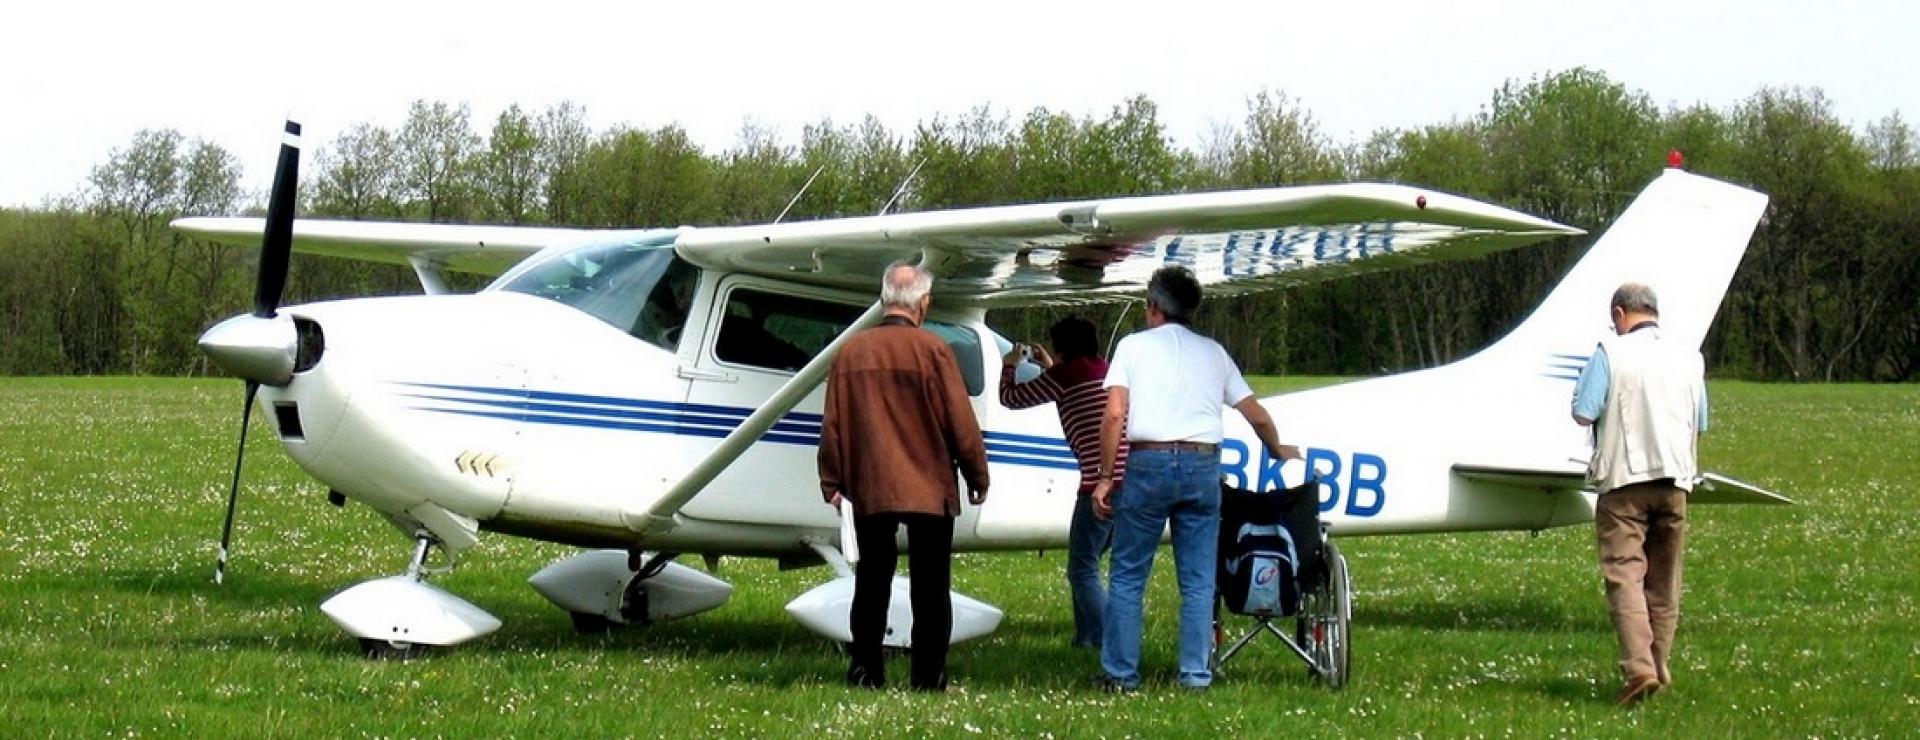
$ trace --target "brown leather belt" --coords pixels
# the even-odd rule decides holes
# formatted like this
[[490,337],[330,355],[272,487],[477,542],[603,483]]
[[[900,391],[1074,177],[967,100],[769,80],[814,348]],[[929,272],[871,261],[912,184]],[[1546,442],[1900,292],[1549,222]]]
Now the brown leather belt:
[[1160,441],[1130,440],[1129,447],[1133,451],[1148,450],[1155,450],[1185,452],[1194,452],[1206,454],[1216,454],[1218,450],[1218,445],[1214,443],[1183,441]]

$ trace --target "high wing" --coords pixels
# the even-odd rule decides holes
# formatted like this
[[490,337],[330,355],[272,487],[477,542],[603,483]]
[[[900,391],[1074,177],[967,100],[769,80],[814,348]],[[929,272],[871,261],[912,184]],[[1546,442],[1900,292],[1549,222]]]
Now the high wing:
[[[1419,263],[1463,259],[1583,231],[1478,201],[1409,186],[1357,183],[1005,206],[733,227],[681,228],[674,243],[680,255],[701,267],[871,293],[884,265],[896,259],[928,259],[942,303],[994,307],[1115,301],[1140,293],[1152,272],[1163,264],[1187,264],[1214,295],[1231,294]],[[605,230],[300,219],[294,226],[294,252],[412,266],[430,292],[438,292],[444,270],[496,276],[541,249],[609,240],[656,237],[660,230]],[[265,224],[258,218],[182,218],[172,227],[202,238],[244,246],[258,243]]]
[[[495,277],[541,249],[611,239],[622,239],[658,233],[654,230],[611,230],[300,219],[294,224],[293,247],[295,252],[415,267],[433,293],[429,276],[447,270]],[[264,219],[195,217],[175,220],[171,225],[176,230],[213,241],[244,246],[259,245],[264,228]]]
[[1415,263],[1462,259],[1560,236],[1582,234],[1581,230],[1461,197],[1406,186],[1364,183],[1310,186],[993,207],[777,224],[683,230],[675,244],[681,256],[703,267],[831,287],[872,291],[885,263],[924,256],[939,279],[933,289],[943,303],[988,306],[1067,304],[1120,300],[1140,292],[1153,271],[1164,264],[1187,264],[1213,293],[1236,293]]

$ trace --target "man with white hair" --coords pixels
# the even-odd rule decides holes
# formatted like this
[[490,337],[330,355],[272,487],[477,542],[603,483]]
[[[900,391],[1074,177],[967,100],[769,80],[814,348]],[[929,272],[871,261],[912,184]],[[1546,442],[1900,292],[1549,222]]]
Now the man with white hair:
[[912,641],[911,684],[915,690],[942,692],[947,684],[945,665],[951,630],[950,572],[954,519],[960,512],[955,469],[966,479],[972,505],[984,504],[989,482],[984,442],[955,356],[948,344],[920,326],[930,305],[932,275],[924,268],[901,261],[887,267],[880,296],[886,312],[879,325],[850,336],[835,358],[828,378],[818,462],[821,490],[828,504],[837,508],[843,498],[852,504],[859,559],[850,614],[849,685],[876,688],[886,685],[882,646],[897,555],[896,537],[900,526],[906,526],[911,580]]
[[1595,444],[1587,479],[1599,493],[1595,508],[1596,536],[1607,599],[1620,646],[1620,666],[1626,680],[1615,701],[1629,707],[1672,683],[1668,667],[1679,615],[1681,564],[1686,527],[1686,497],[1698,475],[1697,436],[1708,424],[1702,357],[1698,350],[1666,339],[1660,331],[1657,299],[1651,287],[1628,282],[1617,289],[1609,304],[1614,336],[1601,341],[1577,382],[1571,413],[1578,424],[1595,427]]

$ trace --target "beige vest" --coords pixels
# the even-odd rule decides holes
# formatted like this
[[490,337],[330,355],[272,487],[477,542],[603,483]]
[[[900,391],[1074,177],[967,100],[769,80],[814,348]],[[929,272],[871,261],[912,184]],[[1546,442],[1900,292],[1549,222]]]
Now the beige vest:
[[1597,425],[1596,440],[1588,475],[1596,490],[1604,493],[1627,485],[1670,477],[1680,489],[1691,491],[1698,474],[1697,456],[1698,414],[1703,397],[1704,360],[1699,352],[1664,341],[1657,326],[1602,340],[1611,378],[1606,403]]

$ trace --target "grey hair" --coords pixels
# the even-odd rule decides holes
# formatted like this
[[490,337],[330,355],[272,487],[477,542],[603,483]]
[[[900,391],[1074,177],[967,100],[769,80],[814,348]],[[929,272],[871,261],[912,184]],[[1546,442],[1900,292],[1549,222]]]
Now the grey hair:
[[1611,300],[1611,307],[1621,309],[1626,312],[1659,317],[1658,301],[1654,291],[1647,285],[1636,283],[1623,283],[1615,292]]
[[1150,279],[1147,292],[1147,302],[1172,323],[1189,324],[1202,299],[1202,290],[1195,276],[1185,266],[1173,265],[1157,269]]
[[[927,268],[904,260],[896,260],[888,265],[884,273],[881,285],[880,300],[884,306],[917,309],[920,301],[930,293],[933,281],[933,275]],[[901,274],[903,269],[912,271],[906,275]]]

